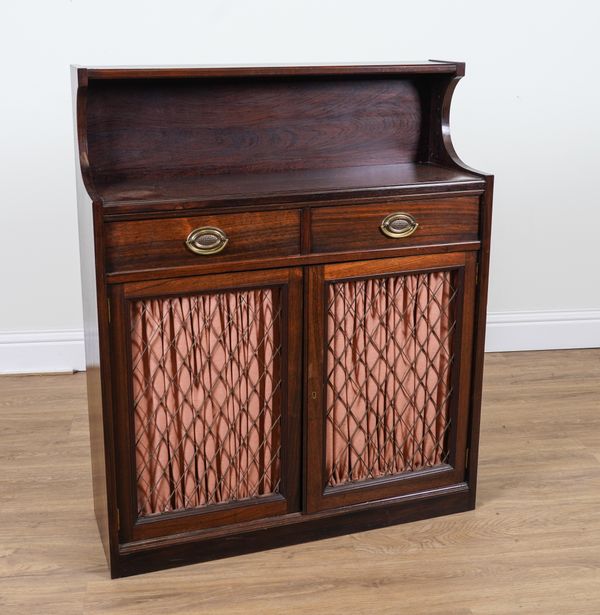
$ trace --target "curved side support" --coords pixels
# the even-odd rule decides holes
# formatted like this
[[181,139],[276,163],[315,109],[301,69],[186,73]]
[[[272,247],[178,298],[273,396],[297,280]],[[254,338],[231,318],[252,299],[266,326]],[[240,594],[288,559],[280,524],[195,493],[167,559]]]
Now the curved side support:
[[437,129],[436,142],[436,158],[435,162],[454,167],[473,174],[486,178],[491,176],[490,174],[473,168],[468,165],[461,160],[456,151],[452,142],[450,127],[450,111],[452,99],[455,89],[463,75],[458,75],[446,81],[440,92],[441,105],[435,110],[437,117],[434,115],[434,125]]
[[76,121],[75,124],[75,137],[79,167],[84,188],[93,201],[99,200],[98,196],[91,173],[88,153],[87,130],[87,90],[88,86],[87,69],[74,69],[76,74],[73,83],[75,102]]

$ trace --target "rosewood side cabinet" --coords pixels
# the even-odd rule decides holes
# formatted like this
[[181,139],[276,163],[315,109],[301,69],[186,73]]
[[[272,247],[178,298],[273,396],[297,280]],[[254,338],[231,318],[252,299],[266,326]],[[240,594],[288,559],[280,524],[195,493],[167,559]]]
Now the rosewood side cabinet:
[[101,537],[113,577],[128,575],[472,509],[475,503],[493,177],[463,165],[451,144],[448,114],[453,90],[464,73],[463,63],[433,62],[387,65],[225,68],[73,68],[77,156],[78,202],[94,502]]

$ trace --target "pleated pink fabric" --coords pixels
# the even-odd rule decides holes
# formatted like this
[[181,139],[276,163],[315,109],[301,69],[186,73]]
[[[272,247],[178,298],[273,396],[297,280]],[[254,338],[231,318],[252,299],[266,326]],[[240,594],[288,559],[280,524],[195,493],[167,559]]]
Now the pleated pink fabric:
[[132,304],[132,351],[134,414],[136,452],[138,514],[142,516],[251,498],[277,492],[280,479],[280,318],[277,291],[261,289],[247,291],[139,301]]
[[326,427],[326,469],[329,486],[395,474],[439,464],[445,459],[444,441],[449,422],[450,364],[454,323],[451,306],[453,289],[450,272],[435,272],[330,284],[329,290],[327,371],[328,375]]

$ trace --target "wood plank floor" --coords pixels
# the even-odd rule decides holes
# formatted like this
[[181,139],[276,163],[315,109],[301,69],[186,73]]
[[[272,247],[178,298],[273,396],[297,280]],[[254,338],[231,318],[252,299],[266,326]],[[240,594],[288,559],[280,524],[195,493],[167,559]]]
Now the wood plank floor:
[[39,376],[5,376],[0,378],[0,614],[126,613],[147,615],[185,613],[229,614],[274,613],[346,614],[475,615],[527,613],[599,615],[600,611],[600,349],[586,350],[487,355],[486,363],[478,509],[472,512],[162,572],[113,581],[109,579],[92,512],[87,424],[83,375]]

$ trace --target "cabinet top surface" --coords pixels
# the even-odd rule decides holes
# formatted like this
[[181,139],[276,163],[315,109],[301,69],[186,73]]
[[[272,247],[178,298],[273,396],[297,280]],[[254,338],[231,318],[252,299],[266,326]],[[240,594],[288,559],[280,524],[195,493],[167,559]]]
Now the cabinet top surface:
[[86,67],[74,66],[78,71],[80,80],[111,79],[206,77],[262,76],[321,75],[339,75],[397,74],[401,75],[416,74],[464,74],[464,63],[433,60],[423,61],[368,63],[343,63],[328,65],[315,64],[293,65],[284,64],[266,65],[192,65],[170,66],[102,66]]

